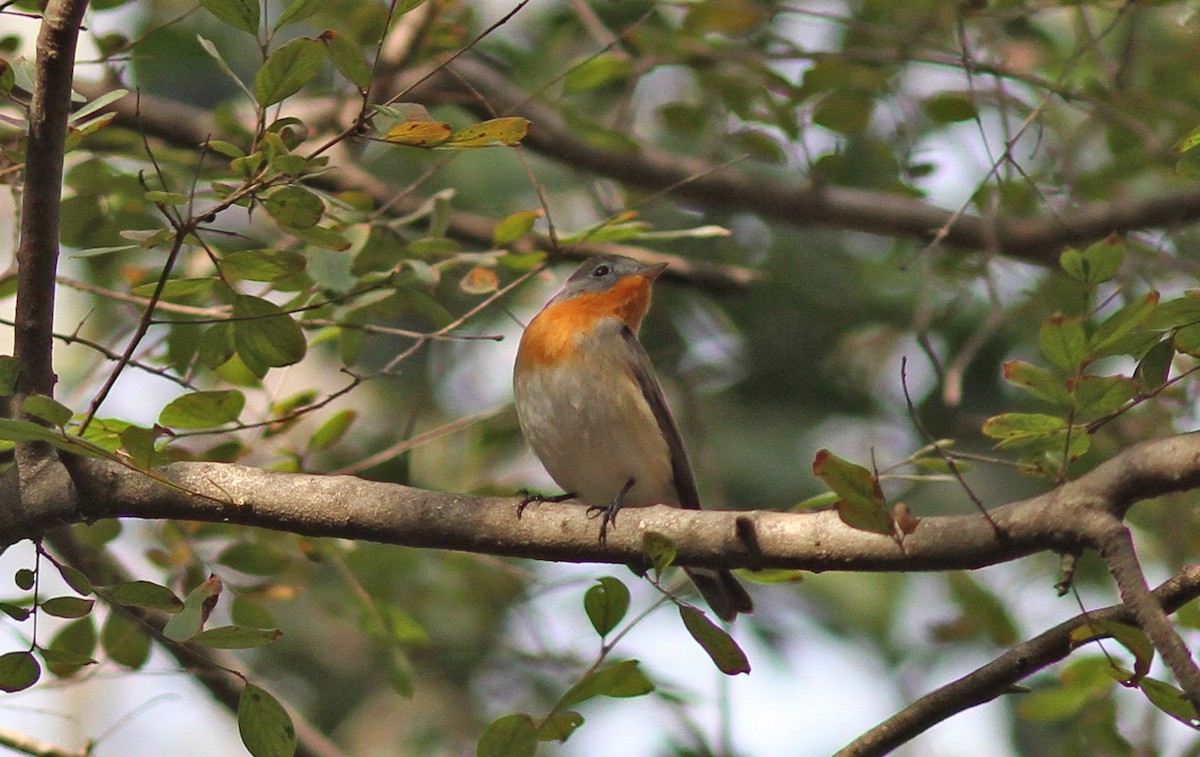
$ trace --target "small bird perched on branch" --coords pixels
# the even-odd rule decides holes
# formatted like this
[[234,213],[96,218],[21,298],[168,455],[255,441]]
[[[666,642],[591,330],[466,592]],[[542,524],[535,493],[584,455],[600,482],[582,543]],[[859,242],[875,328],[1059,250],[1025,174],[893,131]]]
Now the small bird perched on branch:
[[[514,373],[515,400],[521,428],[529,444],[556,483],[568,494],[602,513],[600,539],[604,539],[620,508],[665,504],[699,510],[699,496],[685,446],[647,354],[636,336],[650,303],[652,283],[667,265],[646,265],[624,256],[602,255],[588,259],[568,279],[565,285],[526,327],[520,343]],[[684,568],[702,596],[719,617],[729,622],[754,608],[750,596],[728,570]]]

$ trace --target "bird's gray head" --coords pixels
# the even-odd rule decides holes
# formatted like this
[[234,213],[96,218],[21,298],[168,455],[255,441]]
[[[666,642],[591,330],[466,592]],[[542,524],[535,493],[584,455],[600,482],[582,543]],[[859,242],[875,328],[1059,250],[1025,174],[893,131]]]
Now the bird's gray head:
[[590,257],[578,267],[567,280],[563,288],[555,297],[555,301],[590,292],[597,293],[609,290],[622,280],[629,276],[638,276],[651,281],[661,274],[667,267],[666,263],[647,265],[626,256],[607,254]]

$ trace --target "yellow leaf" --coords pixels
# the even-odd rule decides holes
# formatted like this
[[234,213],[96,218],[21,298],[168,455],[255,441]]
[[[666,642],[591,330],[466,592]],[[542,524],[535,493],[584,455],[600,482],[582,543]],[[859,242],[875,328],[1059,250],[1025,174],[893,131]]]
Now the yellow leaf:
[[498,278],[494,270],[480,266],[476,266],[469,271],[460,282],[460,288],[469,294],[487,294],[498,290]]
[[420,147],[431,147],[439,145],[449,139],[452,133],[451,127],[444,122],[430,121],[408,121],[391,128],[383,139],[390,143]]
[[463,149],[496,146],[515,146],[527,135],[530,123],[527,119],[516,117],[506,117],[485,121],[454,132],[442,147],[446,149]]

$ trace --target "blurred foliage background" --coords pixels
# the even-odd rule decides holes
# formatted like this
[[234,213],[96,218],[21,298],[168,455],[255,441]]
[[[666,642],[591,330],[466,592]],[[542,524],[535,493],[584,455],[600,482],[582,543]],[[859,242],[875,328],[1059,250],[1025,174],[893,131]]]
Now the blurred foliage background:
[[[552,486],[520,439],[508,385],[518,329],[553,292],[585,245],[615,244],[707,265],[719,281],[753,270],[751,283],[714,286],[680,266],[659,284],[643,333],[691,448],[704,500],[715,507],[787,510],[826,490],[810,467],[818,448],[889,474],[883,490],[921,515],[973,512],[972,500],[925,449],[925,467],[904,464],[934,439],[954,439],[971,491],[988,507],[1016,500],[1086,470],[1132,441],[1192,428],[1195,412],[1186,292],[1196,280],[1195,231],[1187,211],[1135,214],[1088,239],[1071,236],[1081,217],[1106,203],[1155,209],[1197,190],[1193,131],[1200,125],[1200,52],[1194,2],[764,2],[757,0],[384,3],[340,0],[255,3],[104,0],[91,7],[78,77],[93,104],[120,87],[140,93],[144,118],[84,109],[74,120],[64,193],[58,399],[76,413],[71,427],[107,449],[156,458],[234,460],[278,470],[344,472],[444,491],[503,493]],[[470,754],[488,722],[511,711],[544,714],[586,673],[601,646],[581,607],[595,576],[614,574],[633,588],[632,620],[659,596],[631,573],[319,540],[219,525],[95,523],[79,537],[183,597],[214,572],[226,582],[216,617],[246,627],[283,629],[279,641],[238,655],[248,674],[353,754]],[[580,732],[541,754],[826,755],[910,700],[1065,618],[1114,601],[1103,566],[1084,557],[1073,597],[1055,598],[1058,560],[1046,554],[970,575],[826,575],[753,587],[758,612],[735,628],[755,673],[722,681],[666,608],[634,622],[610,659],[640,658],[657,690],[646,699],[584,702]],[[992,703],[912,745],[913,754],[1147,755],[1200,753],[1192,732],[1107,675],[1128,654],[1114,643],[1031,679],[1032,693]],[[22,727],[74,745],[100,735],[95,754],[145,754],[146,730],[204,699],[193,687],[160,704],[155,683],[187,677],[162,653],[124,654],[106,631],[114,615],[99,609],[75,621],[46,618],[37,639],[99,660],[0,703]],[[531,124],[522,148],[437,149],[403,143],[404,124],[445,123],[449,132],[486,121],[490,90],[468,74],[481,69],[560,118]],[[19,1],[3,6],[3,178],[17,199],[36,7]],[[615,155],[662,154],[708,167],[691,184],[729,170],[746,179],[747,196],[715,198],[575,160],[553,140]],[[1148,575],[1161,580],[1197,553],[1190,497],[1145,503],[1132,513]],[[1151,294],[1185,303],[1154,321],[1138,315],[1136,340],[1065,361],[1044,343],[1056,313],[1088,332]],[[1088,446],[1065,453],[1060,443],[997,452],[982,424],[1011,412],[1049,413],[1069,424],[1112,418],[1078,432]],[[1086,418],[1081,399],[1054,403],[1003,378],[1014,359],[1045,367],[1060,387],[1084,375],[1113,378],[1114,403]],[[881,215],[771,205],[771,192],[856,189]],[[946,228],[982,218],[978,245],[941,243],[916,221],[877,220],[892,209],[941,208]],[[1058,262],[1067,243],[1117,267],[1094,279]],[[229,713],[205,712],[228,741],[198,741],[195,754],[240,753]],[[1051,249],[986,229],[1064,228]],[[139,345],[102,404],[92,405],[131,338]],[[4,560],[47,573],[31,550],[12,549]],[[15,619],[8,637],[20,648],[34,631]],[[141,336],[137,319],[153,298],[156,322]],[[5,590],[16,606],[32,602],[17,582]],[[465,49],[460,69],[441,70],[449,55]],[[94,708],[98,696],[125,708]]]

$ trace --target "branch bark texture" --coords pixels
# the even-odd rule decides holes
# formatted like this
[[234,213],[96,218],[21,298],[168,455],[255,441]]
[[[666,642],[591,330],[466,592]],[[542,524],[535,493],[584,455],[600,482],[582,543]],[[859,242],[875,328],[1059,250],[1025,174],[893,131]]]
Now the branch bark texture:
[[[691,511],[661,506],[623,510],[605,545],[597,541],[597,526],[577,504],[532,503],[518,519],[515,498],[442,493],[342,476],[277,473],[234,464],[178,463],[160,468],[151,476],[108,460],[75,459],[70,462],[70,477],[49,475],[37,492],[23,492],[11,483],[1,491],[0,546],[35,537],[54,526],[109,517],[168,518],[249,525],[304,534],[568,562],[642,563],[642,533],[659,531],[676,541],[678,563],[693,566],[873,571],[973,569],[1045,550],[1073,551],[1096,546],[1095,539],[1138,494],[1128,486],[1127,475],[1136,478],[1147,497],[1200,486],[1200,432],[1136,444],[1080,478],[1042,495],[990,510],[993,525],[977,514],[926,518],[902,541],[845,526],[834,511],[791,513],[760,511]],[[13,508],[13,497],[21,498],[23,509]]]
[[87,4],[86,0],[52,0],[46,7],[37,42],[36,83],[30,107],[22,201],[20,239],[17,252],[18,278],[14,341],[14,355],[20,366],[13,409],[19,412],[21,400],[32,393],[51,394],[55,383],[52,361],[52,345],[55,281],[57,267],[63,162],[78,33]]

